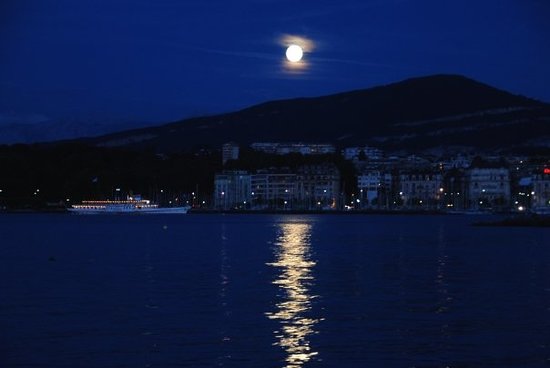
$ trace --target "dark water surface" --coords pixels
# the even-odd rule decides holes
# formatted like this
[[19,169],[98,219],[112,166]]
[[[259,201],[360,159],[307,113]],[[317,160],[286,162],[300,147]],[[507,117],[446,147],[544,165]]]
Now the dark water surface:
[[550,364],[550,233],[549,229],[509,228],[477,228],[468,225],[477,218],[462,216],[309,216],[243,215],[127,216],[1,215],[0,220],[0,367],[448,367],[542,367]]

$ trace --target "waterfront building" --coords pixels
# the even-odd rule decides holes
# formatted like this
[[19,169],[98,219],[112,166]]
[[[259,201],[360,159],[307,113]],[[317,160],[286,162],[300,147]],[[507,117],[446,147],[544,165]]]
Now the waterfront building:
[[296,174],[287,169],[264,169],[259,171],[255,174],[251,175],[251,205],[253,209],[291,209],[297,193]]
[[294,208],[307,209],[337,209],[339,204],[340,182],[340,174],[338,169],[333,163],[325,163],[327,164],[302,166],[297,169],[296,180],[297,193]]
[[379,206],[387,205],[391,195],[392,181],[392,177],[391,173],[378,170],[368,170],[357,176],[357,188],[359,192],[359,202],[354,206],[360,208],[364,208],[372,206]]
[[399,172],[398,188],[399,192],[397,198],[400,204],[406,207],[413,207],[436,208],[440,207],[444,189],[442,186],[442,176],[440,173],[415,171],[405,172]]
[[239,146],[234,142],[229,142],[222,145],[222,164],[225,165],[227,161],[232,160],[237,160],[239,157]]
[[244,209],[250,207],[251,193],[251,175],[245,171],[228,171],[215,175],[214,184],[214,207],[221,210],[238,209]]
[[466,171],[467,191],[467,195],[469,207],[474,209],[483,208],[496,208],[508,206],[510,203],[511,194],[510,187],[510,173],[507,167],[489,166],[485,165],[482,167],[471,167]]
[[466,192],[467,194],[467,188],[465,170],[455,168],[446,172],[444,176],[442,188],[444,189],[442,193],[443,194],[442,199],[443,204],[442,208],[451,211],[464,210],[468,208]]

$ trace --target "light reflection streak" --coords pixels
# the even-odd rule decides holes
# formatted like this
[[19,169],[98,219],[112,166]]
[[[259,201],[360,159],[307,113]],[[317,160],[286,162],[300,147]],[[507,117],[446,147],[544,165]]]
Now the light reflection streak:
[[275,244],[275,250],[276,262],[266,264],[280,270],[277,277],[273,282],[282,292],[276,305],[277,311],[265,313],[269,319],[278,320],[281,326],[279,331],[274,332],[278,341],[274,344],[283,348],[287,352],[285,368],[296,368],[302,366],[319,353],[312,350],[308,337],[316,333],[315,326],[320,320],[309,316],[312,308],[312,301],[316,296],[311,294],[310,287],[314,282],[312,270],[316,263],[311,259],[310,246],[311,224],[297,223],[280,224],[281,233]]

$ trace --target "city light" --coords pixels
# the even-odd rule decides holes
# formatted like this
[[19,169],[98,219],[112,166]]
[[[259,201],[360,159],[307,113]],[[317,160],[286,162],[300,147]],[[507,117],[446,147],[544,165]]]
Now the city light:
[[[509,172],[516,167],[500,168],[471,168],[460,162],[458,176],[447,176],[447,173],[414,171],[405,171],[395,174],[366,167],[357,168],[360,172],[356,179],[356,194],[348,189],[342,190],[342,181],[338,177],[337,168],[309,167],[303,169],[311,178],[299,172],[286,171],[282,172],[276,169],[265,169],[258,173],[239,171],[216,174],[215,185],[216,190],[213,207],[228,210],[243,207],[244,200],[252,205],[249,209],[253,211],[264,209],[281,209],[284,202],[285,209],[315,210],[326,209],[343,210],[346,204],[355,209],[368,209],[405,210],[416,206],[420,209],[440,211],[451,210],[455,207],[466,210],[475,210],[481,208],[492,211],[516,210],[519,205],[525,206],[527,211],[526,201],[520,200],[521,196],[528,197],[529,207],[537,207],[547,202],[547,197],[539,190],[535,180],[541,180],[541,174],[535,175],[525,184],[516,185]],[[332,193],[339,184],[341,192]],[[226,189],[222,194],[221,188]]]

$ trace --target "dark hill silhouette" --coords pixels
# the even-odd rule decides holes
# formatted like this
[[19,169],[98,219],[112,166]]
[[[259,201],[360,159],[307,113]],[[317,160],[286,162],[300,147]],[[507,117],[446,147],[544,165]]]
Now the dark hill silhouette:
[[223,142],[232,141],[245,145],[255,142],[290,141],[335,143],[340,146],[369,143],[390,149],[422,149],[448,145],[470,146],[479,148],[510,147],[525,145],[549,135],[550,106],[522,96],[517,96],[462,76],[452,75],[436,75],[406,80],[401,82],[378,87],[313,98],[301,98],[268,102],[231,113],[183,120],[157,127],[132,130],[86,140],[91,143],[102,146],[120,146],[143,149],[153,149],[160,152],[187,151],[203,145],[218,148]]

